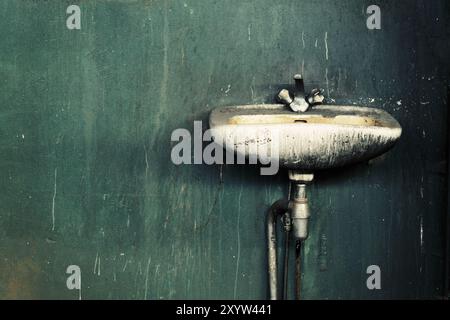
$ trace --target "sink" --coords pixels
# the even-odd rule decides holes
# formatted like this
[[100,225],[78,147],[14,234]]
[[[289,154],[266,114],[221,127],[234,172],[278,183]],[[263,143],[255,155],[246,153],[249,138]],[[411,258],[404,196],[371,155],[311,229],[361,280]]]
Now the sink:
[[213,148],[208,145],[208,151],[214,150],[215,163],[222,164],[223,149],[226,149],[226,164],[233,164],[235,156],[238,164],[261,164],[261,175],[273,175],[277,173],[280,166],[288,169],[289,185],[287,198],[282,198],[274,202],[267,212],[266,231],[270,300],[278,299],[281,292],[285,292],[287,283],[285,277],[281,291],[278,285],[277,246],[277,220],[282,220],[286,243],[284,260],[288,260],[288,240],[290,236],[295,239],[296,259],[296,280],[295,291],[297,300],[301,295],[301,271],[298,267],[301,263],[302,244],[308,238],[310,211],[306,189],[308,184],[312,183],[315,171],[338,167],[365,161],[378,156],[389,150],[401,136],[402,129],[398,122],[384,110],[360,106],[338,105],[324,105],[323,89],[314,88],[306,95],[302,74],[296,74],[294,90],[281,89],[276,97],[281,104],[265,104],[230,106],[217,108],[212,111],[209,118],[210,129],[204,134],[204,141],[214,139]]
[[[306,188],[312,181],[317,170],[329,169],[368,160],[378,156],[389,150],[401,136],[402,129],[398,122],[384,110],[359,106],[317,104],[323,101],[321,91],[315,89],[308,95],[304,94],[302,77],[295,75],[297,90],[294,96],[284,88],[277,97],[285,104],[266,104],[233,106],[216,108],[211,112],[209,120],[210,129],[206,137],[214,140],[217,154],[221,154],[222,148],[227,150],[227,163],[233,164],[235,153],[239,163],[259,164],[271,166],[261,168],[261,175],[272,175],[277,173],[279,166],[287,168],[290,182],[287,197],[275,201],[267,212],[266,231],[270,299],[279,299],[277,260],[277,233],[276,226],[278,218],[282,221],[286,240],[290,235],[296,240],[296,266],[300,265],[302,243],[308,238],[310,212]],[[300,270],[296,267],[296,298],[300,297]],[[286,244],[285,259],[288,253]]]
[[310,212],[306,186],[313,182],[315,171],[348,165],[374,158],[388,151],[401,136],[402,129],[398,122],[388,113],[381,109],[350,105],[325,105],[324,89],[316,88],[306,93],[302,74],[294,74],[295,86],[289,90],[285,88],[279,91],[277,98],[278,104],[262,104],[221,107],[213,110],[209,118],[210,129],[203,134],[203,141],[215,140],[204,149],[205,163],[223,164],[224,148],[226,152],[226,164],[234,164],[235,158],[237,164],[261,164],[260,175],[273,175],[277,173],[280,166],[288,169],[289,185],[287,196],[274,202],[267,211],[266,231],[269,284],[269,295],[272,300],[280,299],[280,292],[284,292],[283,298],[286,299],[287,277],[284,277],[281,291],[278,284],[277,245],[277,221],[281,220],[285,234],[285,267],[287,267],[289,248],[289,237],[293,237],[295,241],[296,272],[295,299],[301,298],[301,267],[302,245],[308,237]]
[[272,152],[277,149],[279,165],[291,169],[309,171],[314,171],[342,166],[367,160],[377,156],[389,150],[399,138],[402,130],[398,122],[388,113],[380,109],[356,106],[338,105],[318,105],[303,113],[294,112],[282,104],[262,104],[258,105],[247,105],[217,108],[211,112],[209,120],[212,139],[227,150],[247,159],[261,156],[260,151]]

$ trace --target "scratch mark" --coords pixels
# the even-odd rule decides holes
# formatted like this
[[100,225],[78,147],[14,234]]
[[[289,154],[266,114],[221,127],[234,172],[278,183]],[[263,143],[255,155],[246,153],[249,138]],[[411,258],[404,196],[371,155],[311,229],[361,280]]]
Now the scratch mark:
[[241,244],[240,243],[240,224],[241,204],[241,199],[243,190],[243,186],[241,183],[241,189],[239,194],[238,203],[238,208],[237,227],[237,253],[236,270],[235,274],[234,293],[234,299],[236,299],[237,288],[238,278],[239,269]]
[[184,65],[185,57],[184,45],[183,47],[182,45],[181,52],[181,65]]
[[52,200],[52,231],[56,230],[55,229],[55,202],[57,191],[57,168],[55,168],[54,173],[54,190]]
[[328,74],[328,68],[326,68],[325,71],[325,78],[326,82],[327,92],[328,97],[330,97],[329,83]]
[[146,271],[145,286],[144,299],[147,300],[148,284],[149,269],[151,260],[151,257],[149,257],[147,261]]
[[99,277],[101,274],[101,269],[100,271],[101,265],[101,259],[98,252],[97,251],[94,265],[94,271],[93,269],[94,276],[96,273]]
[[138,263],[135,276],[134,283],[136,287],[136,298],[139,294],[139,287],[137,283],[138,277],[140,273],[139,272],[140,261],[138,261]]
[[248,39],[250,42],[251,38],[251,24],[248,24]]
[[327,61],[329,57],[328,56],[328,42],[327,44],[328,35],[326,31],[325,34],[324,39],[325,47],[326,59]]
[[304,32],[305,31],[302,31],[301,37],[303,49],[305,48]]
[[126,269],[128,264],[128,258],[125,263],[123,269],[122,267],[122,272],[125,272]]
[[[156,279],[157,278],[159,274],[159,270],[160,266],[161,265],[157,264],[155,270],[154,278]],[[159,290],[156,290],[156,295],[159,296]],[[161,297],[158,298],[161,299]]]
[[316,37],[315,44],[316,49],[318,45],[318,40]]
[[[161,125],[164,121],[162,119],[164,115],[164,111],[167,109],[168,101],[168,84],[170,72],[169,65],[169,56],[168,56],[170,48],[170,34],[168,12],[167,4],[165,4],[164,9],[164,17],[162,29],[163,54],[162,61],[162,65],[160,85],[159,100],[159,107],[154,118],[155,120],[155,130],[157,133]],[[159,137],[154,134],[153,142]]]
[[[424,239],[423,236],[424,232],[423,221],[423,216],[421,216],[420,219],[420,251],[423,256],[424,243]],[[419,270],[422,274],[422,267],[423,263],[422,261]]]
[[146,165],[145,174],[147,178],[149,166],[148,157],[147,149],[145,144],[143,144],[145,156],[145,161]]
[[252,79],[250,87],[251,93],[251,98],[253,102],[255,98],[254,90],[255,82],[255,76],[253,76]]
[[97,267],[98,261],[98,251],[96,254],[94,265],[93,274],[96,274]]
[[213,215],[213,211],[217,204],[220,197],[220,193],[221,189],[223,189],[223,175],[222,171],[223,169],[223,165],[219,165],[219,184],[215,192],[213,203],[209,210],[207,215],[206,222],[201,225],[198,228],[195,220],[194,223],[194,232],[197,232],[203,230],[210,222]]
[[101,274],[101,257],[99,255],[98,259],[98,263],[97,274],[99,277]]

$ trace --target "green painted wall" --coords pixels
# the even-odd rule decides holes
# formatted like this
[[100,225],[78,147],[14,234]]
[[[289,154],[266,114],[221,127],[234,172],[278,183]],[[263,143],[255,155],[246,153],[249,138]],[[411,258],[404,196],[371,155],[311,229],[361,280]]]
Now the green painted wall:
[[[383,108],[395,116],[403,126],[403,136],[397,146],[386,155],[371,162],[333,172],[318,173],[309,193],[312,206],[311,235],[305,246],[303,297],[310,299],[435,298],[443,293],[444,218],[446,207],[447,96],[449,44],[449,5],[447,1],[375,1],[382,9],[382,30],[367,30],[365,9],[372,1],[216,0],[103,0],[81,1],[39,0],[1,0],[0,9],[0,298],[21,298],[78,299],[78,292],[66,289],[66,266],[74,264],[82,267],[82,299],[267,298],[264,210],[287,192],[286,171],[275,177],[260,177],[257,169],[240,166],[173,165],[170,160],[170,135],[175,128],[193,129],[193,120],[207,120],[211,108],[227,105],[272,102],[274,94],[299,70],[305,74],[307,89],[314,85],[325,88],[326,96],[338,103],[352,103]],[[65,23],[68,4],[79,4],[82,11],[82,30],[68,30]],[[368,291],[366,268],[373,263],[382,267],[382,291]]]

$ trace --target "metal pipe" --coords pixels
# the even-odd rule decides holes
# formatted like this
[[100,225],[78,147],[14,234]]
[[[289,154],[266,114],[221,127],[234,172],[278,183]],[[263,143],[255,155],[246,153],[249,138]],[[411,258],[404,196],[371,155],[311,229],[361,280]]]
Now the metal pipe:
[[272,204],[268,212],[267,220],[268,256],[268,266],[269,286],[270,300],[278,300],[277,275],[277,263],[276,240],[276,225],[277,217],[287,212],[288,210],[288,200],[284,199],[281,199]]
[[295,270],[295,276],[296,280],[295,295],[296,300],[300,300],[301,286],[301,251],[302,241],[297,239],[296,244],[296,253],[295,262],[296,266]]
[[[283,298],[287,299],[289,250],[289,239],[291,231],[296,241],[296,298],[300,299],[301,263],[301,249],[302,243],[308,236],[308,222],[310,214],[308,202],[306,194],[306,184],[313,180],[313,174],[293,170],[289,170],[289,176],[290,182],[288,199],[282,199],[275,202],[269,209],[267,219],[268,266],[269,286],[270,300],[278,300],[277,266],[276,229],[277,217],[284,214],[283,218],[285,234],[285,252],[283,280]],[[291,200],[291,187],[293,184],[293,197]]]
[[294,183],[294,187],[293,198],[289,202],[289,209],[291,216],[293,227],[293,236],[298,240],[305,240],[308,236],[308,224],[310,213],[308,202],[306,195],[306,184],[302,183]]
[[292,224],[290,214],[288,210],[287,212],[285,212],[282,218],[283,222],[283,226],[285,233],[285,245],[284,256],[283,287],[283,300],[287,300],[288,282],[289,260],[290,234],[292,226]]
[[283,285],[283,295],[282,299],[287,301],[288,288],[289,258],[289,245],[290,235],[290,231],[286,231],[285,234],[285,254],[284,258]]

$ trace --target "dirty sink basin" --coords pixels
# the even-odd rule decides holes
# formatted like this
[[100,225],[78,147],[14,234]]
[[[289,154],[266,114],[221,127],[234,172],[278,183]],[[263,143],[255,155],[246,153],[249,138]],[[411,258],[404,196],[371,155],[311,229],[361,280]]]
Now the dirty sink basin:
[[296,113],[281,104],[271,104],[267,105],[248,105],[218,108],[212,111],[209,119],[212,138],[218,144],[230,151],[238,153],[247,158],[253,156],[257,157],[261,149],[266,153],[276,149],[280,165],[287,168],[313,171],[341,166],[366,160],[378,156],[391,148],[401,135],[401,128],[398,122],[386,112],[380,109],[354,106],[338,105],[322,105],[313,107],[305,113]]

